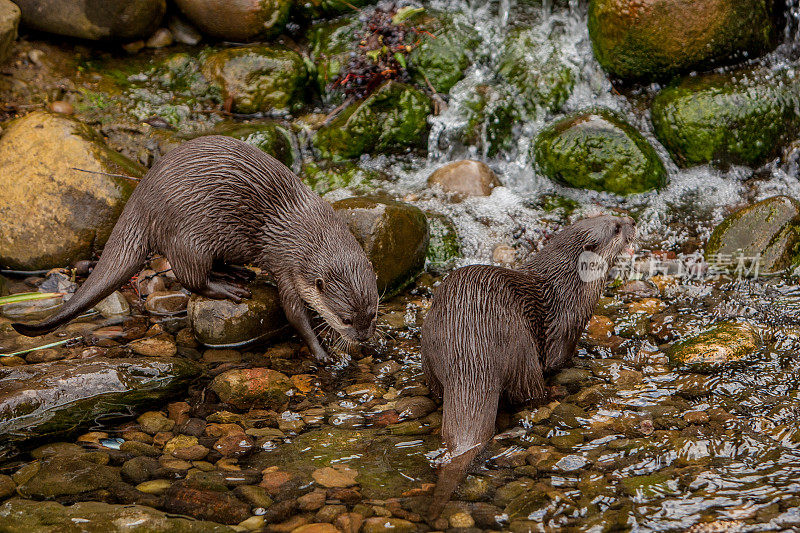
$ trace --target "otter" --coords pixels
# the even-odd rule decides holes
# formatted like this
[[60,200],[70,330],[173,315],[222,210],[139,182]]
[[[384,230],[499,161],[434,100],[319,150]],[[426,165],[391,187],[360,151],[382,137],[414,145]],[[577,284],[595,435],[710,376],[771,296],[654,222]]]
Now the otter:
[[518,270],[482,265],[463,267],[452,272],[436,290],[422,328],[421,352],[423,369],[432,392],[443,399],[442,435],[447,449],[446,460],[440,467],[429,514],[431,520],[436,519],[466,473],[467,469],[493,436],[500,397],[513,404],[541,400],[545,397],[544,373],[558,369],[571,362],[578,341],[592,314],[605,283],[607,266],[635,239],[636,229],[632,218],[605,215],[581,220],[554,235],[528,263]]
[[165,255],[178,281],[191,292],[215,299],[229,298],[237,303],[251,295],[239,282],[246,280],[252,272],[236,265],[253,264],[267,271],[274,278],[287,319],[294,326],[320,363],[330,360],[311,325],[310,307],[350,345],[368,340],[374,333],[379,299],[375,272],[365,253],[344,222],[329,205],[279,161],[251,145],[229,137],[205,136],[186,142],[159,159],[134,190],[111,233],[99,261],[83,285],[54,315],[37,324],[11,324],[17,332],[29,336],[45,335],[107,297],[132,277],[153,252]]

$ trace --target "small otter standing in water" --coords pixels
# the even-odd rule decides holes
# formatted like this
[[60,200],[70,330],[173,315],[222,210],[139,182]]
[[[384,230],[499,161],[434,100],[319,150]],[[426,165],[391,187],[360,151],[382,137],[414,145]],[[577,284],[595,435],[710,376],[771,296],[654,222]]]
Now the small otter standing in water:
[[236,265],[252,263],[268,271],[274,277],[285,314],[320,362],[329,359],[310,324],[309,306],[348,342],[367,341],[374,334],[378,301],[376,275],[363,249],[333,209],[279,161],[247,143],[224,136],[206,136],[189,141],[169,152],[152,167],[133,192],[113,230],[98,263],[84,284],[54,315],[37,324],[12,324],[15,330],[27,336],[42,335],[59,327],[102,300],[130,279],[154,251],[166,256],[178,281],[190,291],[210,298],[240,300],[250,295],[248,290],[233,281],[245,279],[253,273]]
[[558,369],[570,362],[575,352],[577,343],[592,314],[606,281],[606,268],[632,242],[636,233],[634,221],[627,217],[599,216],[582,220],[557,233],[529,263],[519,270],[488,266],[470,266],[455,270],[437,289],[422,328],[421,348],[423,368],[432,391],[443,398],[442,433],[450,460],[441,466],[429,514],[432,520],[438,517],[472,462],[493,436],[499,400],[502,396],[512,403],[541,399],[546,395],[543,373]]

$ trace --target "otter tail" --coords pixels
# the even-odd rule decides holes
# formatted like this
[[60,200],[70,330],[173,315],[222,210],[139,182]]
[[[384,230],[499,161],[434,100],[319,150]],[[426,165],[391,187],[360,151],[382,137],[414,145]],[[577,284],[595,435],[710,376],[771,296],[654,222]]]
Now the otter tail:
[[466,474],[468,468],[483,450],[493,435],[499,400],[499,391],[487,392],[483,395],[474,390],[470,393],[463,389],[461,394],[445,394],[443,412],[443,434],[448,451],[451,455],[449,461],[440,466],[432,502],[428,510],[428,517],[431,521],[437,519]]
[[30,337],[43,335],[52,331],[93,306],[115,291],[135,274],[145,260],[148,252],[141,229],[136,229],[124,212],[112,233],[97,264],[85,282],[70,299],[59,308],[53,315],[38,323],[32,324],[13,323],[12,327],[19,333]]

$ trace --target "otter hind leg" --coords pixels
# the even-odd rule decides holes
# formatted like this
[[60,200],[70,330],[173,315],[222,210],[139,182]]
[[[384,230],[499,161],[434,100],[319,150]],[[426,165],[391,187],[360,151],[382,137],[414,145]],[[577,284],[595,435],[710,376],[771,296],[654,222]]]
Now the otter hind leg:
[[245,288],[232,282],[217,278],[212,275],[212,269],[213,259],[207,255],[184,250],[183,247],[176,247],[172,254],[166,254],[178,282],[192,292],[213,299],[230,299],[239,304],[243,298],[250,297],[250,292]]

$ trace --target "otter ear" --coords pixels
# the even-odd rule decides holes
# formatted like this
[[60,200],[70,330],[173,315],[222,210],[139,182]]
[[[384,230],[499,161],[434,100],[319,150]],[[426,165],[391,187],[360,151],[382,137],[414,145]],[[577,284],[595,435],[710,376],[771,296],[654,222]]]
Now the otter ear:
[[323,292],[324,290],[324,282],[322,278],[316,278],[315,283],[316,288],[319,292]]

